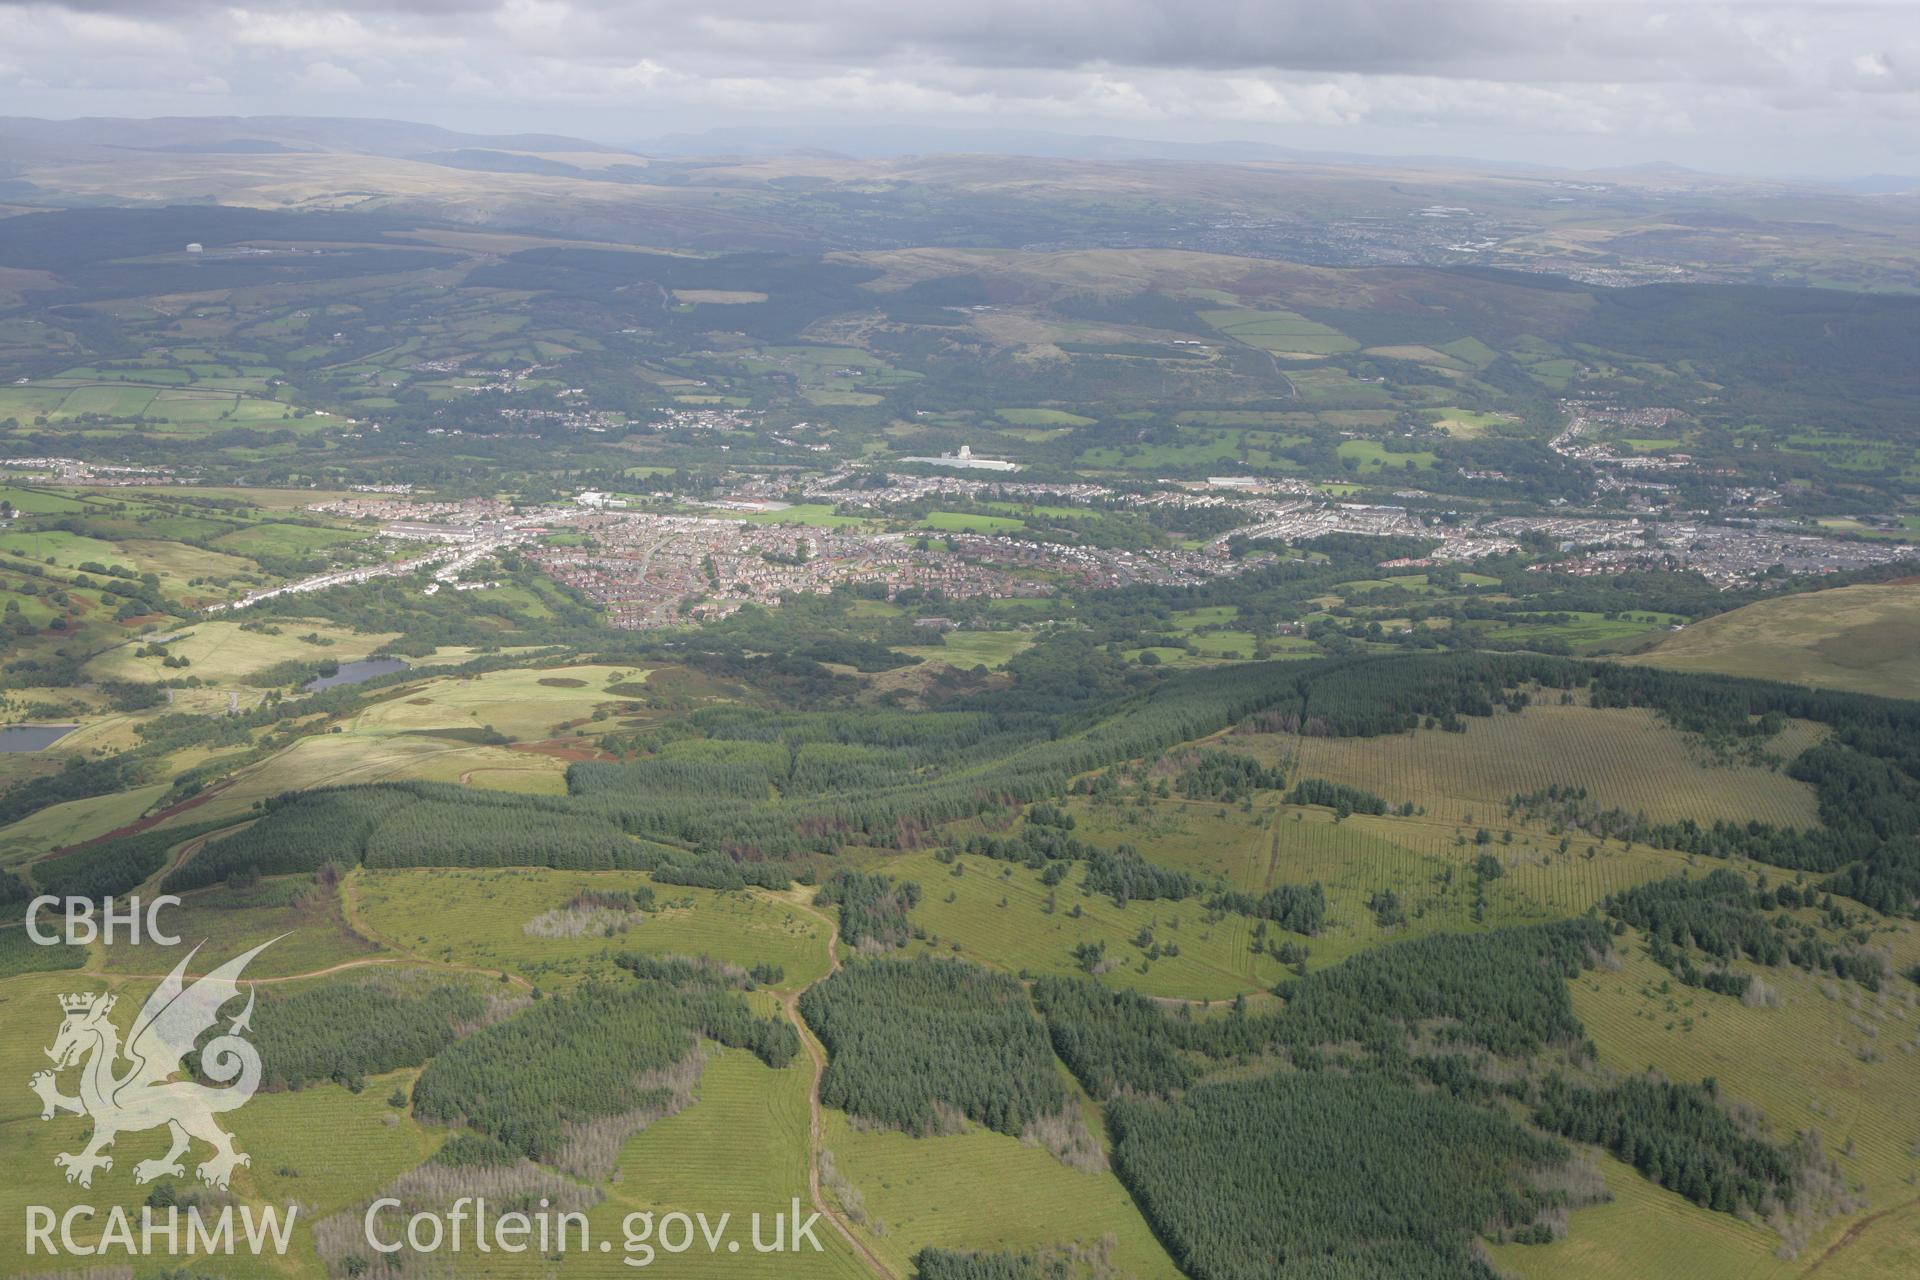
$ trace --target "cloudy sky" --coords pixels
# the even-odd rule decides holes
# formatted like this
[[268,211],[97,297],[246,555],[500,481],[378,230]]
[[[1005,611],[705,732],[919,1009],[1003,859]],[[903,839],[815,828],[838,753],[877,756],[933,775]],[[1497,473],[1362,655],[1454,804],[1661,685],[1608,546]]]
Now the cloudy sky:
[[1038,129],[1181,140],[1249,139],[1302,147],[1386,153],[1452,154],[1588,165],[1667,160],[1730,173],[1920,173],[1920,0],[670,0],[250,0],[0,0],[0,115],[280,114],[384,116],[486,131],[555,130],[620,143],[717,126],[876,125]]

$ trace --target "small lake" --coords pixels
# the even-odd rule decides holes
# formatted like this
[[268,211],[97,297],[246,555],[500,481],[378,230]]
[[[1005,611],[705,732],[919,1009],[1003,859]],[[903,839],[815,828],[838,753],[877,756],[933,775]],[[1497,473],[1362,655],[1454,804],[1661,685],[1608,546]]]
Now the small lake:
[[333,675],[316,677],[302,686],[303,691],[314,692],[338,686],[357,684],[379,676],[407,670],[408,664],[398,659],[390,658],[370,658],[340,664],[338,670]]
[[41,751],[51,746],[76,729],[77,725],[19,725],[0,728],[0,753],[20,753]]

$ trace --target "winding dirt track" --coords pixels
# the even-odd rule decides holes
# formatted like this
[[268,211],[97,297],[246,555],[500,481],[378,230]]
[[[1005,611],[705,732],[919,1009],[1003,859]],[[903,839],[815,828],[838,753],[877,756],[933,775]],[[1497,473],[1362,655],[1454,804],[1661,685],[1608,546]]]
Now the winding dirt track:
[[[262,977],[244,977],[244,985],[266,985],[306,980],[364,967],[399,965],[414,967],[427,967],[450,972],[458,972],[497,977],[500,970],[431,960],[410,955],[364,957],[303,973]],[[90,976],[115,979],[161,980],[171,976],[166,973],[126,973],[114,971],[90,972]],[[530,983],[510,973],[509,984],[530,990]],[[198,977],[204,974],[189,971],[185,977]]]
[[1801,1275],[1810,1276],[1816,1273],[1844,1249],[1855,1242],[1874,1223],[1891,1215],[1920,1205],[1920,1197],[1869,1215],[1854,1224]]
[[[366,924],[356,913],[357,906],[350,883],[342,882],[339,897],[343,920],[354,933],[394,954],[364,956],[307,972],[245,979],[246,983],[265,985],[307,980],[364,967],[403,965],[498,978],[505,970],[438,960],[420,956]],[[97,969],[95,961],[89,963],[85,971],[100,978],[161,980],[171,975],[167,973],[127,973]],[[533,983],[516,974],[506,973],[507,984],[524,991],[532,989]],[[209,837],[204,837],[182,851],[181,861]],[[189,971],[188,977],[202,976],[203,971]]]
[[[809,1125],[808,1170],[809,1194],[813,1209],[827,1218],[854,1252],[874,1274],[884,1280],[899,1280],[893,1270],[855,1235],[850,1225],[826,1200],[820,1188],[820,1156],[822,1148],[822,1113],[820,1090],[826,1063],[825,1051],[801,1017],[798,1008],[799,998],[816,983],[781,997],[787,1016],[795,1028],[811,1062],[812,1076],[809,1089]],[[837,923],[808,906],[794,906],[824,923],[828,929],[829,971],[819,982],[834,975],[840,968]]]

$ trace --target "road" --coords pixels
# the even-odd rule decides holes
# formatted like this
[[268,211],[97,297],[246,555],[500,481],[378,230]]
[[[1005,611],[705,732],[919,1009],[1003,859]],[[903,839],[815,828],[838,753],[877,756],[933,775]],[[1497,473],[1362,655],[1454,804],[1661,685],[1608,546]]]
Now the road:
[[1269,350],[1265,352],[1273,364],[1275,371],[1287,387],[1289,398],[1299,399],[1297,388],[1285,370],[1277,355]]
[[[827,1218],[868,1269],[883,1280],[898,1280],[896,1273],[856,1236],[851,1226],[826,1200],[820,1188],[820,1158],[822,1147],[822,1110],[820,1088],[826,1065],[825,1051],[799,1013],[798,1003],[802,995],[816,983],[781,997],[788,1015],[812,1064],[812,1077],[809,1089],[809,1135],[808,1168],[809,1195],[813,1209]],[[826,924],[828,931],[829,970],[818,982],[831,977],[840,969],[837,923],[810,907],[791,904]]]

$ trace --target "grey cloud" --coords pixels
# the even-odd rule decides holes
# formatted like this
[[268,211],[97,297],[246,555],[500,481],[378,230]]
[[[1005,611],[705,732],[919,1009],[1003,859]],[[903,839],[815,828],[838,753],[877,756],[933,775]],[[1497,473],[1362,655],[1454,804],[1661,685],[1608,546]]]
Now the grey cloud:
[[[1653,3],[1642,0],[1074,0],[952,0],[946,4],[893,0],[824,0],[802,5],[789,0],[578,0],[544,37],[584,58],[705,53],[816,61],[924,58],[984,67],[1072,68],[1098,64],[1143,68],[1419,74],[1500,79],[1624,80],[1699,79],[1768,83],[1785,78],[1780,56],[1747,33],[1746,21],[1769,15],[1823,25],[1852,24],[1871,29],[1900,11],[1888,5],[1850,3]],[[316,6],[303,0],[54,0],[58,8],[148,20],[215,18],[236,8],[254,14],[312,15],[328,9],[374,20],[405,18],[454,24],[448,35],[479,35],[478,29],[512,9],[504,0],[341,0]],[[45,0],[0,0],[0,8],[34,8]]]
[[0,0],[0,112],[41,115],[343,112],[574,132],[619,138],[753,120],[909,119],[1156,129],[1193,136],[1264,136],[1334,147],[1456,148],[1557,159],[1552,137],[1634,138],[1637,153],[1710,165],[1778,164],[1785,132],[1803,136],[1803,154],[1822,164],[1852,152],[1864,167],[1916,168],[1907,124],[1920,122],[1920,5],[1905,0],[295,0]]

